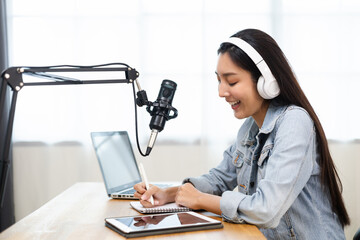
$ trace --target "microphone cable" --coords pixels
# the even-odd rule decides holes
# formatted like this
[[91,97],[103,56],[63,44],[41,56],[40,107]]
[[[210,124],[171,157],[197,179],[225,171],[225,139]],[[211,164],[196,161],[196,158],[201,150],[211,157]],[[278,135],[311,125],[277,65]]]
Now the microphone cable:
[[150,154],[144,154],[141,150],[138,137],[138,128],[137,111],[136,96],[135,85],[134,83],[135,81],[132,82],[133,91],[134,101],[135,123],[136,138],[137,146],[139,153],[144,157],[148,156]]

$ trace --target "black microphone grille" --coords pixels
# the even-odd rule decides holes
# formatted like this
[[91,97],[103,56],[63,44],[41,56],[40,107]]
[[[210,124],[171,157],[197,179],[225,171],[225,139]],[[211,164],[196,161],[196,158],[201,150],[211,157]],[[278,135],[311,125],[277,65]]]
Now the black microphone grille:
[[167,86],[174,89],[175,90],[176,90],[177,84],[173,81],[166,79],[162,81],[162,85]]
[[171,80],[165,79],[164,81],[163,79],[161,86],[157,100],[158,101],[165,101],[171,104],[176,90],[177,84]]

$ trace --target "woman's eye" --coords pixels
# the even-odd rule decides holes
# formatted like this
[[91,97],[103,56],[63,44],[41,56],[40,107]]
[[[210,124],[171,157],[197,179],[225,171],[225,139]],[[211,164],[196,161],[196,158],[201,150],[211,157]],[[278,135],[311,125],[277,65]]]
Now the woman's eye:
[[237,84],[237,82],[232,82],[234,83],[229,83],[229,86],[233,86]]

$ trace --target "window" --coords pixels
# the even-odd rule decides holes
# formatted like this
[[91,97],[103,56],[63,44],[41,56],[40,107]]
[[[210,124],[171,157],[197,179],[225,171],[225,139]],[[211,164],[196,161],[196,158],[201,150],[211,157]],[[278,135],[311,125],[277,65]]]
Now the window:
[[[302,87],[319,116],[329,139],[349,139],[360,138],[360,129],[356,128],[360,113],[356,110],[357,92],[360,86],[357,58],[360,54],[357,44],[360,40],[360,34],[354,27],[360,24],[360,2],[347,0],[315,1],[283,1],[279,0],[250,2],[234,0],[215,1],[209,0],[155,1],[111,0],[63,0],[59,1],[33,0],[8,0],[10,62],[11,66],[43,66],[63,64],[88,65],[116,62],[124,62],[140,71],[139,81],[151,101],[155,101],[163,79],[170,79],[179,84],[172,105],[180,111],[178,118],[167,122],[164,131],[159,134],[157,142],[208,143],[222,142],[226,145],[236,137],[237,130],[243,122],[234,118],[231,110],[223,99],[218,98],[216,77],[214,73],[217,58],[216,51],[223,39],[244,28],[258,28],[272,35],[277,41],[292,65]],[[113,85],[37,87],[26,87],[19,93],[14,129],[14,141],[39,141],[52,142],[70,140],[88,141],[90,131],[127,130],[134,142],[134,115],[131,85],[123,84]],[[139,132],[141,141],[148,141],[150,117],[142,107],[139,111]]]

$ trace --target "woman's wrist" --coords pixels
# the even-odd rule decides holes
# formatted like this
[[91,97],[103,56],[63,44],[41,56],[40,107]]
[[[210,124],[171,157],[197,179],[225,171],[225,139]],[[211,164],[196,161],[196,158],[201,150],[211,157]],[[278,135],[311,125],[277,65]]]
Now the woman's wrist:
[[174,202],[175,200],[176,194],[179,188],[179,186],[175,186],[177,187],[170,187],[164,190],[165,192],[166,199],[166,203]]
[[221,215],[220,203],[221,197],[219,196],[209,194],[205,193],[201,193],[199,197],[197,198],[196,203],[197,209],[203,209],[207,211],[215,213]]

